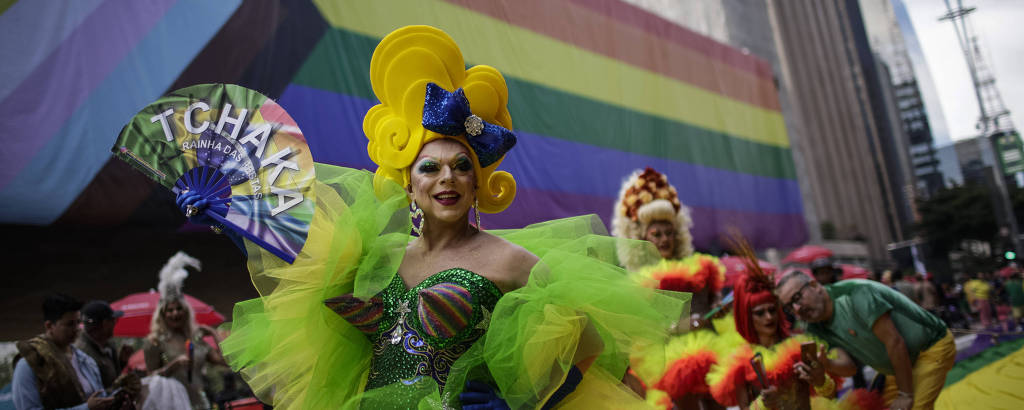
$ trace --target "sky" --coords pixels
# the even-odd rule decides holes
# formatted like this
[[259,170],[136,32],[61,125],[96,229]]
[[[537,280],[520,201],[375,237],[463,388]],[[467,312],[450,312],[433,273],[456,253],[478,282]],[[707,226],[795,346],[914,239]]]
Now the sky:
[[[936,88],[950,135],[955,140],[976,136],[975,125],[979,115],[979,109],[964,55],[957,40],[953,24],[948,21],[939,21],[938,17],[946,12],[945,0],[904,0]],[[978,9],[970,15],[970,23],[980,42],[986,62],[993,71],[1005,106],[1010,110],[1013,123],[1019,129],[1024,127],[1024,69],[1024,11],[1024,0],[962,0],[964,8],[973,6]],[[936,146],[946,145],[951,142],[936,140]],[[957,0],[949,0],[955,6]]]

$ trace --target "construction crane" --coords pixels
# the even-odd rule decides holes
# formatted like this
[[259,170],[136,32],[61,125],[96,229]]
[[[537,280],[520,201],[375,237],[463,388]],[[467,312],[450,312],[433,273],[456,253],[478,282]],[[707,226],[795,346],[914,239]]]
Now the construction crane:
[[975,11],[976,7],[963,7],[962,0],[957,0],[955,9],[949,0],[945,0],[947,13],[939,17],[940,21],[951,21],[955,28],[959,44],[964,54],[975,90],[975,94],[979,105],[980,114],[976,127],[980,133],[979,137],[984,139],[982,144],[984,155],[991,159],[994,181],[1003,213],[1003,218],[1009,226],[1014,252],[1021,253],[1020,231],[1010,200],[1005,180],[995,148],[999,138],[1016,138],[1016,132],[1012,123],[1009,110],[1005,107],[997,87],[994,74],[986,63],[977,37],[974,33],[968,16]]

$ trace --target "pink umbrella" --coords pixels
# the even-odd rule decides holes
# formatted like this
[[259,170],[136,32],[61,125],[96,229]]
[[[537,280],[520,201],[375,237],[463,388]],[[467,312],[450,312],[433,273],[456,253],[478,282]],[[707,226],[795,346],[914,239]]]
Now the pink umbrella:
[[[125,313],[118,321],[114,329],[114,337],[145,337],[149,332],[152,316],[158,307],[160,295],[156,291],[132,294],[110,304],[114,310],[120,310]],[[194,312],[197,323],[202,325],[217,326],[225,321],[224,316],[214,310],[213,307],[191,296],[186,294],[185,299]]]
[[782,263],[792,263],[809,264],[816,259],[832,257],[834,252],[824,247],[816,245],[805,245],[791,252],[783,259]]
[[862,267],[854,265],[844,264],[839,264],[843,272],[840,280],[855,279],[870,279],[870,271]]
[[[734,286],[739,277],[747,272],[747,269],[743,258],[736,256],[727,256],[720,258],[720,260],[726,268],[725,281],[724,286],[730,287]],[[758,260],[758,263],[761,268],[766,274],[771,275],[777,271],[777,267],[770,263],[762,260]]]

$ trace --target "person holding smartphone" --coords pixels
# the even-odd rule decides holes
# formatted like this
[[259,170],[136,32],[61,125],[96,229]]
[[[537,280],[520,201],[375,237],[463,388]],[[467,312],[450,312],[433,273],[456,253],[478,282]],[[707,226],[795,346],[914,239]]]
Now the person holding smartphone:
[[[945,383],[946,375],[955,363],[956,349],[952,335],[943,322],[900,293],[882,284],[865,280],[848,280],[825,286],[806,275],[793,273],[781,277],[775,292],[783,308],[799,319],[808,323],[807,329],[809,333],[845,350],[854,358],[887,376],[884,397],[885,403],[893,409],[903,410],[932,408]],[[853,375],[857,368],[851,364],[828,362],[829,370],[843,376]]]
[[[746,342],[722,359],[706,377],[713,396],[722,406],[738,406],[744,409],[797,409],[830,408],[840,382],[838,375],[827,372],[831,361],[846,363],[850,359],[841,351],[829,352],[824,344],[806,334],[790,334],[790,325],[782,312],[782,305],[773,292],[775,288],[773,278],[763,272],[749,247],[742,242],[738,254],[744,257],[748,272],[738,280],[734,290],[734,318],[737,331]],[[862,390],[856,390],[843,404],[844,408],[880,408],[881,398]]]
[[73,344],[81,329],[81,302],[65,294],[52,294],[45,299],[43,307],[45,333],[31,339],[15,343],[18,351],[14,359],[14,371],[12,383],[13,404],[19,409],[67,408],[79,410],[109,409],[115,400],[107,395],[103,388],[100,371],[95,361]]

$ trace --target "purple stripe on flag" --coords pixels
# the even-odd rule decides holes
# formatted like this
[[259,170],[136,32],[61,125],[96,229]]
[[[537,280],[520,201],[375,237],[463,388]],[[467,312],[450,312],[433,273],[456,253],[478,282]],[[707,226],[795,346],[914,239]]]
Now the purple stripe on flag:
[[367,150],[367,139],[362,130],[362,120],[367,111],[377,103],[364,99],[294,84],[289,84],[277,101],[292,117],[302,131],[313,156],[314,161],[328,164],[350,166],[375,170],[376,166],[370,160]]
[[[299,125],[315,161],[356,168],[377,169],[367,153],[367,140],[362,131],[362,116],[375,104],[367,99],[291,84],[277,101],[288,111]],[[517,161],[528,161],[529,155],[519,159],[515,153],[536,142],[533,138],[558,139],[522,133],[519,146],[514,148],[500,169],[512,169],[519,184],[515,201],[502,213],[480,215],[485,229],[522,228],[532,223],[569,216],[596,213],[610,226],[611,211],[621,178],[626,176],[625,172],[600,181],[607,184],[607,193],[597,195],[530,188],[529,183],[549,176],[540,162],[531,167],[517,165]],[[744,199],[758,206],[751,210],[739,210],[722,208],[740,203],[740,199],[734,198],[716,206],[689,205],[693,218],[693,238],[695,246],[707,249],[720,243],[720,236],[728,227],[735,227],[756,247],[795,247],[807,242],[807,228],[798,191],[792,191],[796,204],[792,212],[772,212],[767,210],[774,206],[765,199]],[[723,193],[750,195],[735,186],[746,186],[747,180],[762,183],[778,182],[797,183],[791,180],[760,177],[665,160],[651,159],[667,163],[636,162],[636,155],[577,144],[583,150],[602,150],[608,154],[628,158],[630,167],[639,167],[648,164],[661,167],[683,166],[707,169],[701,177],[715,176],[705,185],[714,186]],[[571,151],[573,163],[579,165],[596,154],[589,151]],[[680,191],[693,190],[697,184],[684,178],[674,181]],[[575,185],[586,185],[581,180],[575,180],[564,190],[576,190]],[[601,166],[612,166],[606,160]],[[561,140],[558,144],[574,144]],[[588,167],[593,173],[602,171]],[[737,179],[730,178],[729,174],[736,175]]]
[[[679,191],[680,200],[692,208],[725,209],[749,213],[802,214],[803,210],[797,182],[793,180],[758,176],[621,151],[518,131],[519,141],[499,168],[512,173],[520,187],[612,198],[617,196],[622,180],[633,170],[650,166],[666,174]],[[316,161],[337,165],[346,164],[375,170],[366,151],[366,140],[361,127],[363,115],[375,103],[364,99],[292,84],[283,93],[279,102],[293,117],[301,128]],[[559,155],[572,158],[571,163],[559,160]],[[559,214],[564,216],[580,214],[576,211]],[[612,208],[610,200],[603,207]]]
[[4,149],[0,151],[0,188],[6,186],[50,139],[87,97],[136,45],[177,0],[154,0],[145,2],[126,2],[108,1],[99,6],[17,88],[0,103],[0,129],[12,137],[6,140]]
[[[776,247],[794,247],[805,243],[808,238],[805,220],[801,214],[777,214],[737,211],[700,207],[691,207],[694,225],[691,230],[695,247],[702,249],[720,249],[722,245],[721,236],[731,227],[737,227],[755,248]],[[530,224],[576,215],[595,213],[610,227],[611,207],[615,199],[611,197],[585,195],[529,189],[519,189],[515,200],[509,208],[498,214],[481,214],[481,221],[485,229],[520,228]]]
[[2,100],[22,82],[46,58],[101,4],[104,0],[34,0],[17,2],[0,15],[0,60],[6,62],[0,66],[0,100]]
[[[691,207],[709,207],[750,212],[785,213],[802,213],[802,202],[796,180],[765,177],[606,148],[518,131],[519,142],[499,168],[508,171],[513,175],[526,177],[528,188],[570,192],[580,194],[616,197],[625,177],[635,170],[649,166],[665,174],[678,191],[679,200]],[[571,162],[550,162],[552,154],[572,158]],[[542,165],[537,161],[547,157],[549,164]]]

